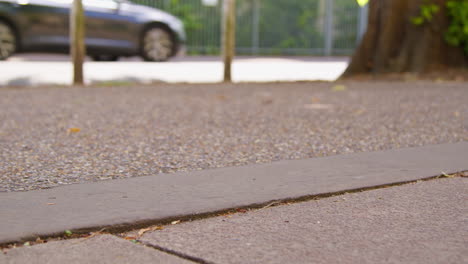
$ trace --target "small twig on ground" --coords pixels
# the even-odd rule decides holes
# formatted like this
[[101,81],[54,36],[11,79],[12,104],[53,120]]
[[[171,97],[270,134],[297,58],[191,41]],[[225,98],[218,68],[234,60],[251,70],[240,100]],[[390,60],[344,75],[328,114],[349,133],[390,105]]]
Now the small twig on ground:
[[281,202],[280,200],[276,200],[272,202],[261,208],[261,209],[265,209],[270,207],[281,203]]

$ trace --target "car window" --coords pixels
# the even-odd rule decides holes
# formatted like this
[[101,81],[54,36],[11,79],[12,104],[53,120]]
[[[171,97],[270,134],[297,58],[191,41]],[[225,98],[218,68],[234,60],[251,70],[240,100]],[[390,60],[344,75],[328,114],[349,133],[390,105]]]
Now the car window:
[[51,2],[61,3],[65,4],[69,4],[73,2],[73,0],[48,0]]
[[110,9],[116,9],[118,8],[118,4],[116,1],[112,0],[83,0],[83,4],[87,7],[96,7]]

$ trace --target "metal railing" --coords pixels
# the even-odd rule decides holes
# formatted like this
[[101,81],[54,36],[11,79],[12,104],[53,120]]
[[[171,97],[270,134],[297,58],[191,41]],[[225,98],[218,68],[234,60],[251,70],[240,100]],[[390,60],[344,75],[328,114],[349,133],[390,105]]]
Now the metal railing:
[[[352,53],[365,30],[367,14],[365,8],[360,8],[354,0],[237,0],[237,23],[236,42],[238,54],[267,55],[348,55]],[[133,2],[158,8],[169,12],[181,18],[185,23],[187,34],[187,48],[189,54],[218,54],[220,50],[221,26],[221,0],[216,5],[207,5],[203,3],[207,0],[132,0]]]

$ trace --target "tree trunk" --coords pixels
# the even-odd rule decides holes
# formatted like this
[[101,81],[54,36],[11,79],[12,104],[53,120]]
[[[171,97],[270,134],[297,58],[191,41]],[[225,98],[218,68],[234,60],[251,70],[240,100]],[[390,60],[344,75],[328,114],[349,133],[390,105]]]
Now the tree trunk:
[[450,68],[466,67],[468,63],[468,57],[463,52],[463,48],[453,47],[445,43],[444,34],[449,24],[446,7],[447,0],[434,0],[430,2],[439,6],[440,10],[434,15],[433,19],[421,25],[414,25],[410,20],[420,15],[421,6],[429,1],[419,0],[370,0],[369,7],[368,29],[360,45],[353,56],[350,64],[342,77],[347,77],[357,74],[370,74],[411,72],[419,73]]

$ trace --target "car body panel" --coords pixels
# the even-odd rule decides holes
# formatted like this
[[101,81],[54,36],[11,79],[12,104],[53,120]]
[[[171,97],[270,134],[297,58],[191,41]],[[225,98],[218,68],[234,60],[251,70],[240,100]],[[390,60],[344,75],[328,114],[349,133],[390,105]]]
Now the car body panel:
[[[142,35],[149,25],[156,24],[162,25],[170,31],[176,44],[175,54],[185,41],[185,33],[183,23],[177,18],[163,11],[122,0],[83,0],[86,25],[86,46],[88,55],[113,55],[124,56],[139,55]],[[19,45],[17,49],[22,52],[39,51],[69,53],[69,17],[72,0],[0,0],[0,18],[9,22],[17,32]]]

